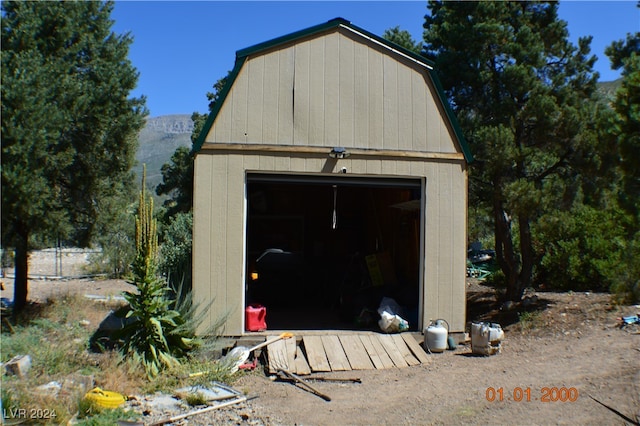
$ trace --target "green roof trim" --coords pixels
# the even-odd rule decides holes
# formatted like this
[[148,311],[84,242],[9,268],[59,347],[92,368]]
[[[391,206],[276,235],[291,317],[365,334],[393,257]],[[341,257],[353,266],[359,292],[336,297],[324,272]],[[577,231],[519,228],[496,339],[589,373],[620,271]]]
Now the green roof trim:
[[433,82],[440,101],[444,106],[446,114],[451,123],[467,163],[473,162],[473,157],[456,117],[447,99],[439,79],[434,69],[433,61],[400,46],[354,25],[342,18],[335,18],[327,22],[242,49],[236,52],[236,60],[233,70],[228,76],[227,81],[206,121],[193,147],[193,152],[197,152],[201,149],[205,139],[213,124],[227,96],[248,56],[288,43],[342,26],[346,27],[398,52],[420,63],[424,64]]
[[259,52],[306,37],[332,29],[341,25],[349,25],[349,22],[341,18],[335,18],[324,23],[279,37],[239,50],[235,53],[237,58],[250,55]]
[[454,112],[449,103],[440,80],[435,69],[431,70],[429,70],[429,74],[434,84],[437,93],[445,109],[445,112],[453,128],[455,134],[459,141],[461,149],[468,163],[475,161],[473,155],[465,138],[461,127]]

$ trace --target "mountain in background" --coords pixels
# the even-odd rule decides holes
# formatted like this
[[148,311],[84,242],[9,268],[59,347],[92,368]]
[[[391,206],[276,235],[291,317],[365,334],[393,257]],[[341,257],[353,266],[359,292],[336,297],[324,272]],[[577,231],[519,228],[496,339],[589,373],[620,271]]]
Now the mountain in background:
[[146,163],[147,173],[147,187],[151,189],[155,195],[155,189],[162,180],[161,168],[163,164],[169,163],[173,154],[178,147],[183,146],[191,148],[192,143],[190,138],[193,130],[193,124],[190,114],[178,114],[174,115],[170,115],[148,118],[145,127],[140,131],[139,138],[139,146],[136,155],[137,164],[135,170],[138,178],[138,182],[140,182],[142,171],[142,165]]
[[[139,147],[136,156],[138,163],[136,170],[139,182],[141,178],[142,164],[147,164],[147,182],[148,188],[152,189],[154,194],[158,184],[162,182],[161,168],[163,164],[170,162],[171,157],[177,148],[181,146],[191,147],[191,136],[193,125],[190,114],[177,114],[148,118],[145,126],[141,131],[139,137]],[[618,79],[614,81],[598,83],[598,90],[610,103],[615,97],[615,92],[621,83],[622,79]]]
[[614,81],[602,82],[597,83],[597,90],[611,103],[615,98],[615,94],[617,90],[621,85],[622,81],[622,77]]

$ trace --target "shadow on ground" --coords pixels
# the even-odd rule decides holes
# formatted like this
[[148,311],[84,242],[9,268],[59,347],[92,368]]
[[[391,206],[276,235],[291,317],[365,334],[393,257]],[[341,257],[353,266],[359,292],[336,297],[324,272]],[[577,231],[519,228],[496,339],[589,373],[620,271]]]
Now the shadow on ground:
[[553,302],[547,299],[536,296],[525,296],[521,302],[505,305],[503,300],[500,299],[500,293],[495,287],[481,283],[474,283],[471,288],[467,290],[467,298],[466,315],[468,323],[479,322],[487,322],[500,324],[502,328],[518,323],[523,312],[539,312],[543,311]]

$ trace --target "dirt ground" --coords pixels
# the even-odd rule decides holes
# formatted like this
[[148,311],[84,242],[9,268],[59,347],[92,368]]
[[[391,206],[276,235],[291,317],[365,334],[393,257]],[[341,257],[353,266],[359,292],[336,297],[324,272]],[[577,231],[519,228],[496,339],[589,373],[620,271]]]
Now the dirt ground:
[[[468,321],[490,321],[500,323],[506,332],[500,353],[490,357],[472,356],[470,345],[460,345],[454,350],[430,355],[431,362],[416,367],[328,373],[322,376],[334,378],[359,378],[361,383],[308,381],[319,391],[331,397],[329,402],[288,382],[273,381],[261,371],[242,373],[233,387],[255,399],[230,407],[191,417],[176,424],[191,425],[227,424],[264,425],[437,425],[479,424],[542,425],[550,424],[613,425],[635,424],[640,417],[640,327],[620,329],[618,317],[640,313],[640,306],[619,307],[611,305],[607,294],[538,292],[528,308],[518,306],[512,311],[501,311],[495,300],[495,290],[477,283],[470,283],[468,289]],[[119,280],[30,280],[29,300],[44,300],[55,295],[76,292],[99,296],[116,296],[123,290],[131,290],[131,285]],[[12,283],[6,279],[2,297],[12,298]],[[158,420],[164,414],[153,413],[145,421]],[[518,313],[526,312],[527,321],[518,323]]]

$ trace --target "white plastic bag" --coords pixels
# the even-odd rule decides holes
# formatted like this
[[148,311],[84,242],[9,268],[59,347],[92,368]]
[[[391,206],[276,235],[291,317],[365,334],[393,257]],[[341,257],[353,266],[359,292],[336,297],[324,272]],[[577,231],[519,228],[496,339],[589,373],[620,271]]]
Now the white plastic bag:
[[401,308],[394,299],[384,297],[381,302],[378,311],[381,317],[378,323],[381,330],[386,333],[395,333],[405,331],[409,329],[409,325],[407,321],[401,317],[398,313],[401,309]]

